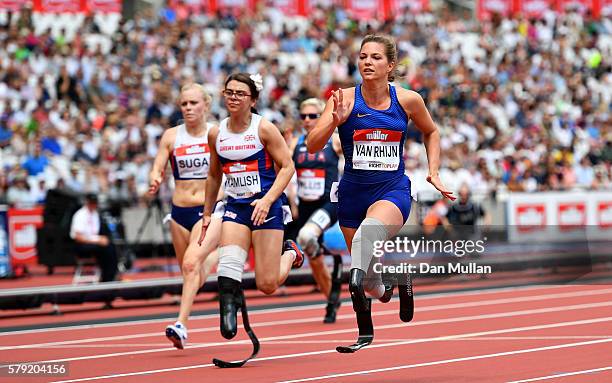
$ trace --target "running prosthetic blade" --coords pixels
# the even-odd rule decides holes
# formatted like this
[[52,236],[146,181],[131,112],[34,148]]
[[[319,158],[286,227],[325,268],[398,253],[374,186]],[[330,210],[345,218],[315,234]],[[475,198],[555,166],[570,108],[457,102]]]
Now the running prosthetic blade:
[[373,341],[374,333],[371,312],[371,299],[366,297],[363,287],[364,279],[366,276],[366,272],[357,268],[352,268],[349,279],[349,289],[353,306],[355,312],[359,331],[359,335],[356,343],[348,346],[339,346],[335,349],[341,353],[353,353],[368,345]]
[[241,361],[237,361],[229,362],[216,358],[212,360],[214,365],[220,368],[238,368],[243,366],[250,360],[257,356],[260,349],[260,344],[253,330],[250,325],[248,316],[248,312],[244,295],[242,290],[240,290],[240,305],[243,323],[244,328],[248,335],[252,343],[253,347],[253,351],[249,357]]
[[398,284],[399,295],[400,299],[400,309],[399,313],[400,319],[404,322],[409,322],[413,319],[414,313],[414,298],[411,275],[408,272],[400,277],[402,279]]
[[334,266],[331,277],[332,277],[331,289],[326,308],[326,313],[323,322],[326,323],[335,323],[336,319],[337,311],[341,304],[340,297],[341,289],[342,267],[342,259],[340,255],[334,255]]
[[233,339],[236,335],[238,330],[237,321],[237,311],[241,304],[240,299],[241,289],[240,282],[233,280],[229,278],[220,276],[218,279],[219,281],[219,298],[220,332],[225,339]]
[[[355,343],[348,346],[340,346],[336,347],[337,352],[342,353],[354,353],[362,348],[371,344],[373,340],[374,336],[373,325],[371,314],[371,310],[366,310],[368,311],[357,312],[357,319],[359,330],[359,335],[357,340]],[[371,303],[370,299],[367,300]]]

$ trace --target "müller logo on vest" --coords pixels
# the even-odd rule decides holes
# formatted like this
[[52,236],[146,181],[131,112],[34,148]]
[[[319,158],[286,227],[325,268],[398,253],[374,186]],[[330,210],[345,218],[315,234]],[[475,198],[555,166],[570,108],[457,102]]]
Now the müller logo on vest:
[[237,172],[241,172],[246,171],[247,167],[245,164],[240,163],[237,163],[230,165],[229,169],[231,173]]
[[386,140],[388,136],[388,134],[385,134],[381,132],[383,131],[377,130],[370,133],[366,134],[366,138],[370,140]]
[[205,146],[201,145],[194,145],[189,147],[185,150],[185,154],[194,154],[205,153],[207,152],[207,148]]

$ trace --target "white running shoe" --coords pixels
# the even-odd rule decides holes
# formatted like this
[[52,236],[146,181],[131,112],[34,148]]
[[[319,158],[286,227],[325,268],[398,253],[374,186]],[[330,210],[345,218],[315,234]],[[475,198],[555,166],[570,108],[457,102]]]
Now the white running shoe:
[[173,344],[177,349],[184,349],[187,342],[187,329],[181,322],[177,322],[172,325],[168,325],[165,330],[166,336]]

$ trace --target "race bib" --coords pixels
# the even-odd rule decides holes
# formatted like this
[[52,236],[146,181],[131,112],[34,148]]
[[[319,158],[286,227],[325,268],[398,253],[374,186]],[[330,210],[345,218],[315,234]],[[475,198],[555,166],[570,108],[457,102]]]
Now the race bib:
[[298,187],[298,194],[301,199],[306,200],[319,200],[325,191],[325,169],[297,169]]
[[246,162],[234,162],[228,163],[223,166],[223,171],[226,177],[225,188],[225,192],[230,196],[237,199],[248,198],[260,192],[261,192],[261,179],[259,173],[257,160]]
[[203,179],[207,178],[210,160],[210,153],[208,144],[200,143],[202,144],[197,144],[182,146],[175,148],[174,152],[179,178],[188,178]]
[[400,145],[403,132],[379,128],[377,129],[368,129],[356,130],[353,135],[353,157],[352,161],[353,169],[366,170],[395,171],[399,168],[400,158]]

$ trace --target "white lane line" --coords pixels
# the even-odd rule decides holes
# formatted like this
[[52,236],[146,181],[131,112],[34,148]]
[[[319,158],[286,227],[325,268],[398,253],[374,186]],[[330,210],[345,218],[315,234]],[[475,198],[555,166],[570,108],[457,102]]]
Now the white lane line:
[[[470,307],[476,307],[516,303],[589,296],[602,295],[607,295],[612,293],[612,288],[592,291],[563,293],[520,297],[496,299],[462,303],[425,306],[415,308],[416,313],[452,309],[458,309]],[[53,346],[79,344],[119,340],[124,340],[151,337],[159,337],[162,332],[162,328],[160,331],[116,336],[87,338],[65,341],[51,342],[32,344],[26,344],[12,345],[0,347],[0,351],[20,349],[39,348],[43,348]],[[292,324],[300,324],[312,322],[321,322],[320,315],[315,317],[301,318],[299,319],[262,322],[257,324],[257,328],[272,326]],[[213,326],[202,328],[189,328],[189,334],[205,332],[211,332],[218,331],[219,326]],[[373,316],[395,315],[397,310],[374,311]],[[337,320],[354,318],[354,313],[337,315]],[[315,308],[321,308],[317,304]],[[238,327],[242,328],[242,324]]]
[[[451,323],[469,321],[488,319],[513,317],[563,311],[567,311],[587,309],[612,306],[612,302],[604,302],[600,303],[555,307],[488,314],[431,320],[411,323],[411,327],[435,324]],[[174,347],[167,347],[154,349],[101,354],[50,360],[38,361],[36,363],[52,363],[83,360],[99,359],[131,355],[147,354],[159,352],[174,351]],[[301,333],[270,337],[260,339],[260,341],[269,340],[298,339],[302,337],[311,337],[327,335],[332,335],[344,333],[354,333],[357,329],[353,327],[346,329],[341,329],[315,332]],[[250,340],[245,340],[230,342],[219,342],[211,343],[205,346],[187,346],[191,349],[221,346],[231,344],[249,344]],[[376,327],[377,330],[389,329],[407,327],[405,323],[386,325]],[[0,367],[5,367],[8,365],[0,365]]]
[[[518,336],[514,337],[510,336],[505,337],[480,337],[445,340],[443,341],[498,341],[527,340],[568,340],[591,339],[612,339],[612,336]],[[63,345],[46,347],[49,349],[71,349],[104,348],[116,348],[123,347],[128,348],[132,347],[136,348],[143,347],[160,347],[167,346],[168,342],[162,343],[130,343],[120,344],[114,343],[106,344],[84,345]],[[260,341],[261,344],[274,345],[297,344],[333,344],[352,343],[354,339],[345,339],[302,340],[272,340]],[[409,340],[422,340],[431,338],[416,338],[407,337],[403,338],[376,338],[376,341],[381,343],[386,342],[401,342]],[[217,345],[217,343],[210,342],[204,343],[190,343],[190,345],[204,347],[211,347]]]
[[585,370],[569,372],[546,376],[522,380],[507,382],[508,383],[523,383],[539,381],[552,379],[562,377],[593,373],[600,372],[608,370],[612,370],[612,366],[607,366],[607,367]]
[[415,364],[397,366],[385,368],[349,372],[347,373],[333,374],[294,380],[280,381],[276,383],[294,383],[314,381],[351,376],[371,374],[406,369],[446,364],[499,357],[521,354],[552,350],[577,347],[603,343],[612,342],[612,339],[598,340],[581,342],[550,346],[524,349],[505,352],[478,355],[467,357],[448,359],[428,362]]
[[[479,336],[545,329],[606,322],[612,321],[612,316],[592,319],[568,322],[555,323],[533,326],[519,327],[488,331],[444,336],[419,340],[413,340],[393,343],[377,344],[370,345],[366,348],[362,352],[372,349],[438,341],[445,340],[452,340]],[[194,365],[152,370],[125,373],[91,377],[52,382],[53,383],[67,383],[98,380],[112,379],[121,377],[147,375],[153,374],[210,367],[214,364],[201,364],[199,365]],[[249,363],[255,363],[263,361],[286,359],[334,353],[338,352],[334,349],[328,350],[322,350],[300,353],[279,355],[254,359]],[[606,339],[602,340],[590,341],[600,343],[612,341],[612,339]],[[297,333],[292,336],[297,336]]]
[[[24,334],[58,331],[90,329],[104,327],[120,327],[130,325],[136,325],[154,323],[164,323],[168,322],[169,318],[160,318],[162,319],[139,320],[82,325],[35,329],[0,332],[0,337]],[[417,301],[442,298],[453,296],[466,296],[492,294],[503,292],[542,290],[562,288],[569,286],[563,285],[537,285],[531,286],[508,287],[495,289],[488,289],[458,292],[450,292],[429,294],[424,296],[416,296]],[[260,310],[251,312],[250,315],[264,314],[278,312],[295,311],[308,310],[314,308],[320,308],[323,304],[314,304],[312,305]],[[194,316],[190,320],[203,320],[213,318],[217,318],[217,314],[202,315]],[[107,318],[111,321],[117,318]]]

